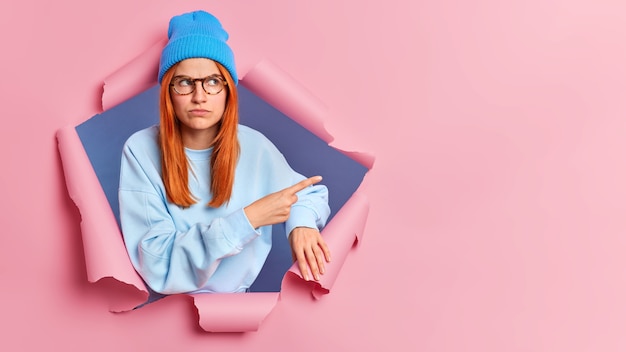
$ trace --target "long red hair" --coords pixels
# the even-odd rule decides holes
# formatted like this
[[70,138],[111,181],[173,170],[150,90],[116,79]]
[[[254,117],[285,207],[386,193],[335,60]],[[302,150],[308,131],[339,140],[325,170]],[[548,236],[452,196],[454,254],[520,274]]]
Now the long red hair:
[[[176,118],[171,98],[171,92],[169,84],[174,76],[176,64],[163,75],[160,93],[160,123],[159,144],[161,152],[162,170],[162,175],[168,201],[183,207],[188,207],[196,203],[196,200],[189,190],[188,165],[180,130],[180,121]],[[239,153],[239,145],[237,137],[238,115],[238,98],[235,83],[228,71],[220,64],[216,62],[218,69],[227,82],[226,89],[228,94],[224,113],[218,124],[218,132],[213,143],[213,150],[210,162],[212,200],[207,205],[211,207],[218,207],[229,201],[232,194],[235,174],[235,169]]]

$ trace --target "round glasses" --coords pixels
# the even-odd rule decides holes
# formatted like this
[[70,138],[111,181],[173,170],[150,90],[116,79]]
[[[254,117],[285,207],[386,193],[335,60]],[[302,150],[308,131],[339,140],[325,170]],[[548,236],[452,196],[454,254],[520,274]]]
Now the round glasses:
[[201,82],[204,91],[210,95],[215,95],[221,92],[227,84],[222,76],[212,75],[204,78],[193,78],[186,76],[177,76],[173,78],[170,85],[177,94],[182,95],[187,95],[193,93],[196,89],[196,82]]

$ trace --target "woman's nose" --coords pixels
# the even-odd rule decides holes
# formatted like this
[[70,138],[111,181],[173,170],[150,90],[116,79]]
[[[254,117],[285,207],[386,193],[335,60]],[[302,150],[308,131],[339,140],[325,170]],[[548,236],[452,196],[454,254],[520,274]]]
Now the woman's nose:
[[207,99],[207,94],[204,90],[203,85],[202,87],[202,82],[197,81],[193,83],[197,86],[195,86],[195,89],[192,94],[192,100],[195,102],[205,102]]

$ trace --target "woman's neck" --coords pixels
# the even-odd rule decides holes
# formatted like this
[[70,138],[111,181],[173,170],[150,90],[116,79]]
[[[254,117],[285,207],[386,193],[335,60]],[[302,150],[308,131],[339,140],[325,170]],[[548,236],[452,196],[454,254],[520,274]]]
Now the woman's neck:
[[181,134],[182,140],[184,147],[195,150],[201,150],[210,148],[213,144],[215,138],[217,134],[217,128],[213,128],[209,129],[203,130],[198,130],[182,129]]

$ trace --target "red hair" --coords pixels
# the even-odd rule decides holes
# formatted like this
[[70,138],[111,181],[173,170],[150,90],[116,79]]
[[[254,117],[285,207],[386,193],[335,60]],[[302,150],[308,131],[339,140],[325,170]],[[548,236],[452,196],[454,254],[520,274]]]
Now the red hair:
[[[160,93],[160,121],[159,144],[161,152],[162,170],[162,175],[168,201],[183,207],[189,207],[197,202],[189,190],[188,175],[188,164],[180,130],[180,122],[175,116],[169,83],[173,77],[177,65],[173,65],[163,76]],[[219,207],[230,200],[234,183],[235,169],[239,153],[239,145],[237,137],[238,115],[238,98],[235,83],[228,71],[220,64],[215,62],[220,72],[226,80],[227,97],[225,110],[221,119],[218,123],[218,132],[212,144],[213,150],[210,162],[211,184],[212,199],[207,205],[211,207]]]

